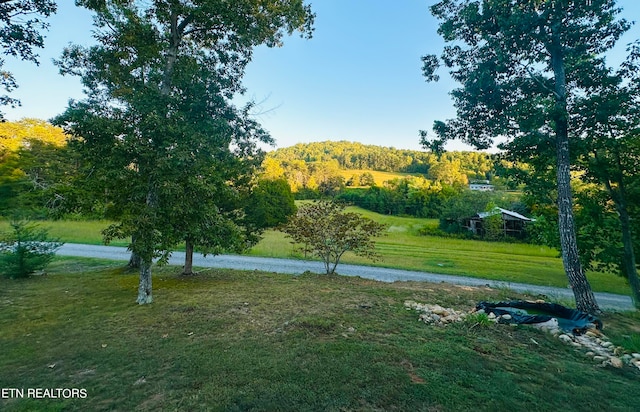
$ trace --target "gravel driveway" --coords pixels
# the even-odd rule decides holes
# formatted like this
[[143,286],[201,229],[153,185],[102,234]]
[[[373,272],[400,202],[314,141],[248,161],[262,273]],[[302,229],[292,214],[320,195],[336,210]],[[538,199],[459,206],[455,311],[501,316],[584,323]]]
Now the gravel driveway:
[[[354,276],[386,282],[403,281],[422,281],[436,283],[446,283],[471,286],[487,286],[495,288],[506,288],[519,292],[545,295],[556,298],[566,298],[573,299],[573,294],[570,289],[504,282],[459,276],[365,266],[341,264],[337,268],[341,275]],[[319,273],[324,273],[324,267],[322,262],[232,255],[203,256],[194,252],[193,263],[194,267],[220,268],[243,270],[256,270],[288,274],[298,274],[308,271]],[[131,253],[122,247],[76,244],[66,243],[57,251],[57,255],[64,256],[89,257],[116,260],[128,261]],[[595,296],[602,309],[626,310],[635,310],[630,296],[597,292]],[[169,260],[169,264],[181,266],[184,262],[184,252],[174,252]]]

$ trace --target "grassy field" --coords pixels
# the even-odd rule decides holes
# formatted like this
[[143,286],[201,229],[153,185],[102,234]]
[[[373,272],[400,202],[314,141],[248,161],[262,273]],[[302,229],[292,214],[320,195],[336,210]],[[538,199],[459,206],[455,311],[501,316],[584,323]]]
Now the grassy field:
[[[542,246],[516,243],[488,242],[418,235],[418,230],[427,225],[436,226],[438,220],[382,215],[351,206],[348,210],[357,212],[388,226],[387,235],[377,240],[377,248],[384,260],[375,263],[376,266],[485,278],[495,280],[560,287],[567,287],[567,279],[557,250]],[[275,257],[304,258],[296,252],[290,241],[280,232],[270,231],[265,234],[264,240],[251,250],[250,255]],[[589,272],[588,277],[593,289],[597,291],[629,295],[629,288],[624,279],[608,273]],[[347,263],[372,265],[372,262],[347,253],[342,261]]]
[[[73,388],[86,389],[86,399],[0,399],[0,410],[7,411],[248,411],[501,411],[505,410],[640,411],[640,397],[636,396],[640,373],[631,367],[619,369],[597,366],[580,351],[541,331],[525,326],[479,325],[472,321],[443,327],[428,326],[417,321],[418,314],[403,307],[407,299],[468,311],[481,299],[499,300],[518,296],[506,291],[406,282],[388,284],[348,277],[331,277],[306,274],[297,277],[256,272],[210,270],[193,277],[178,277],[179,268],[165,267],[154,271],[155,304],[141,307],[134,304],[138,274],[124,271],[119,264],[78,259],[60,259],[51,266],[48,274],[23,281],[0,280],[0,388]],[[609,338],[630,351],[640,351],[639,313],[616,313],[603,318]]]
[[413,175],[421,175],[419,174],[415,174],[395,172],[389,172],[369,170],[351,169],[341,169],[340,174],[346,181],[350,179],[353,175],[359,176],[365,173],[369,173],[373,176],[375,184],[378,186],[383,186],[384,182]]
[[[351,207],[347,210],[357,212],[388,226],[387,235],[378,240],[377,247],[383,259],[374,263],[350,254],[344,256],[342,263],[362,264],[446,274],[461,275],[511,282],[526,283],[548,286],[567,287],[567,281],[558,252],[551,248],[525,244],[475,241],[418,235],[418,230],[426,225],[437,226],[437,220],[383,215],[355,207]],[[109,223],[105,221],[54,221],[44,223],[53,236],[60,237],[64,242],[77,243],[101,244],[101,230]],[[280,232],[267,230],[262,241],[248,253],[257,256],[292,258],[305,258],[294,251],[293,244]],[[605,273],[589,272],[588,277],[594,291],[615,293],[629,295],[629,289],[624,278]],[[113,245],[126,246],[129,242],[123,240],[111,243]],[[7,222],[0,222],[0,230],[6,229]]]

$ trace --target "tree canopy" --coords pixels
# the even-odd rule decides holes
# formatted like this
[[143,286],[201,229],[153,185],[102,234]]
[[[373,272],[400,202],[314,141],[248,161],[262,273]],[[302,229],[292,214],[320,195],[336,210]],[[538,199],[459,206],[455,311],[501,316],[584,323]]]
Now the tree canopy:
[[[583,231],[589,234],[585,237],[587,262],[592,265],[595,261],[615,267],[629,281],[636,306],[640,308],[640,280],[638,276],[636,254],[634,248],[638,248],[637,230],[632,223],[637,213],[636,205],[640,195],[640,83],[640,41],[630,47],[629,56],[619,69],[604,74],[590,93],[575,99],[579,114],[572,119],[577,125],[580,139],[578,164],[583,170],[582,178],[589,183],[598,183],[592,189],[592,196],[596,201],[585,200],[583,209],[593,212],[599,210],[601,217],[617,215],[617,224],[612,228],[607,223],[609,219],[590,216],[595,219],[586,221],[586,226],[592,229]],[[615,232],[617,240],[609,238]],[[607,199],[613,204],[613,208],[609,207]],[[598,187],[603,193],[598,194]]]
[[606,72],[604,54],[630,26],[627,21],[616,18],[619,12],[613,0],[574,1],[570,0],[550,0],[519,2],[508,0],[443,0],[431,7],[432,14],[441,20],[438,31],[448,44],[440,57],[429,55],[423,58],[423,71],[427,80],[438,80],[437,68],[442,64],[448,68],[452,78],[463,86],[451,92],[457,112],[456,119],[434,123],[435,139],[422,132],[423,145],[441,151],[445,140],[455,138],[485,149],[499,137],[507,138],[506,150],[539,154],[553,160],[556,168],[556,180],[559,230],[564,266],[579,309],[596,313],[599,309],[580,263],[576,241],[570,184],[570,136],[575,137],[575,130],[569,120],[577,112],[574,103],[577,96],[591,92]]
[[78,2],[96,13],[96,45],[89,48],[74,46],[68,48],[58,63],[63,73],[80,76],[88,94],[84,101],[74,102],[56,121],[75,137],[83,153],[93,162],[94,174],[112,199],[115,224],[105,232],[105,238],[132,236],[131,250],[141,257],[138,304],[151,303],[151,264],[154,257],[165,259],[178,242],[187,241],[187,251],[200,244],[206,251],[215,252],[224,246],[233,249],[245,247],[252,237],[243,223],[242,207],[239,200],[248,189],[252,172],[262,159],[257,142],[271,143],[271,138],[250,115],[251,106],[240,109],[231,104],[231,98],[243,90],[241,80],[256,45],[280,46],[285,35],[298,31],[310,37],[313,17],[309,7],[298,0],[278,1],[246,0],[230,2],[159,0],[151,2],[82,0]]
[[[42,48],[44,44],[44,37],[41,32],[48,29],[48,23],[44,20],[58,9],[54,0],[32,0],[28,1],[10,0],[2,0],[0,4],[0,42],[3,54],[38,64],[38,55],[34,52],[34,48]],[[4,60],[0,58],[0,84],[8,93],[18,87],[13,74],[3,69]],[[10,105],[14,107],[20,104],[19,100],[3,94],[0,98],[0,105]]]

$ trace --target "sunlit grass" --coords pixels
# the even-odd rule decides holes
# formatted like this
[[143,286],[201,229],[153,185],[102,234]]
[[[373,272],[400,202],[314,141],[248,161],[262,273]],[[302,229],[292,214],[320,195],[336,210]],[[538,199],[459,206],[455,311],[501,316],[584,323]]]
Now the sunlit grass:
[[[341,263],[361,264],[445,274],[460,275],[510,282],[525,283],[547,286],[567,287],[568,283],[558,251],[547,247],[520,243],[490,242],[430,236],[419,236],[418,231],[425,226],[435,227],[439,222],[435,219],[429,219],[383,215],[356,207],[347,207],[348,211],[356,212],[388,226],[386,236],[377,239],[377,248],[382,257],[382,261],[374,262],[346,253]],[[72,243],[102,244],[101,230],[108,225],[108,221],[46,221],[42,225],[50,228],[50,234]],[[255,256],[302,259],[306,257],[296,251],[288,238],[281,232],[270,230],[264,233],[263,239],[248,254]],[[607,273],[589,272],[588,277],[594,291],[615,293],[629,295],[629,288],[623,278]],[[111,245],[128,246],[128,240],[116,240]],[[8,222],[0,222],[0,231],[8,226]]]
[[[51,221],[45,221],[37,222],[40,226],[49,230],[49,235],[55,238],[60,238],[62,241],[70,243],[95,244],[104,244],[103,239],[102,230],[106,228],[111,222],[104,220],[57,220]],[[6,220],[0,220],[0,231],[5,231],[9,230],[9,222]],[[126,246],[129,242],[125,240],[119,240],[117,239],[110,243],[114,246]]]
[[353,176],[359,176],[365,173],[369,173],[373,176],[375,184],[378,186],[383,186],[384,182],[412,175],[418,175],[420,174],[415,174],[395,172],[389,172],[369,170],[351,169],[343,169],[338,172],[347,181]]
[[[464,323],[441,328],[418,322],[418,314],[403,307],[406,299],[469,310],[480,300],[505,300],[507,291],[409,282],[389,284],[356,278],[305,274],[298,277],[250,271],[207,270],[194,277],[178,277],[179,267],[154,268],[154,304],[140,308],[135,302],[138,274],[124,270],[121,263],[66,258],[55,261],[47,275],[19,281],[0,279],[0,388],[85,388],[87,399],[0,399],[1,411],[214,410],[432,410],[436,411],[497,410],[547,410],[583,410],[575,405],[587,405],[589,410],[640,410],[640,399],[633,390],[640,376],[633,368],[616,369],[598,367],[581,353],[550,335],[528,327],[513,327],[493,324],[479,327]],[[620,313],[607,315],[604,331],[631,351],[638,340],[637,315]],[[531,298],[507,292],[511,298]]]
[[[343,258],[342,263],[363,264],[436,273],[470,276],[509,282],[526,283],[547,286],[568,287],[568,283],[558,251],[544,246],[519,243],[491,242],[417,235],[418,231],[421,227],[437,225],[437,220],[383,215],[350,206],[347,210],[357,212],[388,226],[387,235],[377,240],[377,249],[384,259],[374,263],[348,253]],[[305,258],[295,251],[289,239],[279,232],[267,231],[262,241],[249,254],[258,256]],[[629,289],[624,279],[608,273],[589,272],[588,277],[593,289],[597,291],[629,295]]]

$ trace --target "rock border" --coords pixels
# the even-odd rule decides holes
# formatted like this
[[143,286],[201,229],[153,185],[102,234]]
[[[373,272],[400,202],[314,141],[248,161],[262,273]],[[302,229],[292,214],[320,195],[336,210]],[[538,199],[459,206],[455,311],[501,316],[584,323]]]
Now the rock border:
[[[598,363],[603,367],[608,366],[619,368],[626,366],[634,367],[640,370],[640,353],[630,353],[620,346],[616,346],[603,333],[596,329],[589,329],[584,335],[577,335],[561,331],[558,325],[557,319],[551,319],[550,321],[531,325],[555,336],[562,342],[578,349],[586,350],[585,356]],[[468,311],[462,311],[443,307],[437,304],[420,303],[408,299],[404,304],[406,310],[414,310],[420,313],[418,320],[428,325],[441,326],[463,321],[472,314],[486,314],[483,309],[478,310],[474,308]],[[500,324],[513,324],[511,315],[507,314],[498,316],[491,312],[486,315],[489,321]]]

